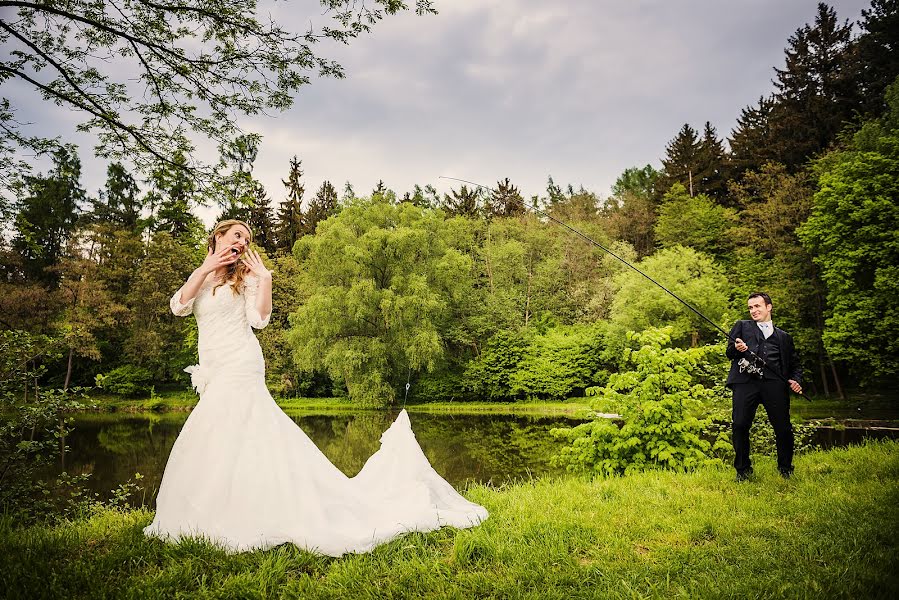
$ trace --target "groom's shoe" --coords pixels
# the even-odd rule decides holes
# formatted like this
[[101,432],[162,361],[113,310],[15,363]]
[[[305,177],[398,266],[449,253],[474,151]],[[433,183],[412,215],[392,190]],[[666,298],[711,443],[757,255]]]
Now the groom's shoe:
[[793,473],[793,469],[792,468],[790,469],[781,469],[780,472],[781,476],[785,479],[789,479],[792,477]]
[[750,469],[743,471],[738,471],[736,477],[736,481],[739,482],[747,481],[751,479],[754,471],[750,468]]

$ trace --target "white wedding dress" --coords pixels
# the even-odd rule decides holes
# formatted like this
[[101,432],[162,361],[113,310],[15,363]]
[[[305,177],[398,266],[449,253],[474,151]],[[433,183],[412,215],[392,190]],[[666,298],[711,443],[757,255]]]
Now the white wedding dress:
[[488,517],[486,509],[463,498],[432,469],[415,438],[405,409],[381,438],[381,447],[352,479],[335,467],[302,430],[276,404],[265,386],[263,354],[251,327],[261,329],[269,323],[255,310],[258,279],[248,276],[243,294],[235,295],[229,283],[213,292],[212,282],[205,283],[195,299],[182,305],[180,288],[171,299],[171,308],[177,316],[196,315],[199,331],[199,365],[187,369],[201,398],[185,423],[171,451],[159,489],[155,518],[144,534],[174,541],[186,536],[203,536],[232,551],[269,548],[286,542],[326,555],[337,556],[350,552],[365,552],[408,531],[429,531],[443,526],[472,527]]

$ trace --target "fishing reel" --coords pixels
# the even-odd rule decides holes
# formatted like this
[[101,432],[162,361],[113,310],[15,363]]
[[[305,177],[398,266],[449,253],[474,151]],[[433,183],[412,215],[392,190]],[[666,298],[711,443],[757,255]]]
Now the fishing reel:
[[759,359],[755,357],[751,360],[744,357],[737,362],[740,372],[749,374],[752,377],[756,379],[764,379],[764,363]]

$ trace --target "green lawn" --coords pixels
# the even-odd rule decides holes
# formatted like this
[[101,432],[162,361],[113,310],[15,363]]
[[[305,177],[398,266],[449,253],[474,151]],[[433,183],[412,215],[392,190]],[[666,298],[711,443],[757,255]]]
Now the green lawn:
[[476,529],[408,535],[365,555],[325,559],[286,545],[269,551],[229,555],[199,540],[172,546],[142,537],[141,528],[151,521],[151,512],[103,509],[83,519],[47,527],[15,528],[9,519],[0,522],[0,587],[9,597],[258,598],[492,597],[497,598],[699,598],[899,598],[899,442],[884,442],[798,456],[796,477],[782,481],[770,459],[758,460],[756,480],[737,484],[729,468],[707,468],[694,473],[655,472],[591,481],[573,477],[527,482],[499,488],[473,487],[465,495],[489,508],[492,517]]

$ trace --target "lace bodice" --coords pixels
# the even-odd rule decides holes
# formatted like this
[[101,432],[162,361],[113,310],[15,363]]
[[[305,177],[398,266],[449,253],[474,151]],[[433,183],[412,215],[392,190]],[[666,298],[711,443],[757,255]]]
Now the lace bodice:
[[257,277],[249,276],[245,278],[242,293],[234,294],[232,282],[219,286],[213,294],[214,282],[210,279],[203,284],[196,297],[185,303],[181,303],[181,289],[175,292],[170,301],[172,312],[179,317],[194,314],[197,321],[199,333],[198,348],[201,374],[195,367],[188,371],[193,375],[195,387],[202,393],[203,383],[214,376],[264,372],[264,362],[260,346],[251,328],[262,329],[269,323],[270,315],[263,319],[256,308],[258,281]]

